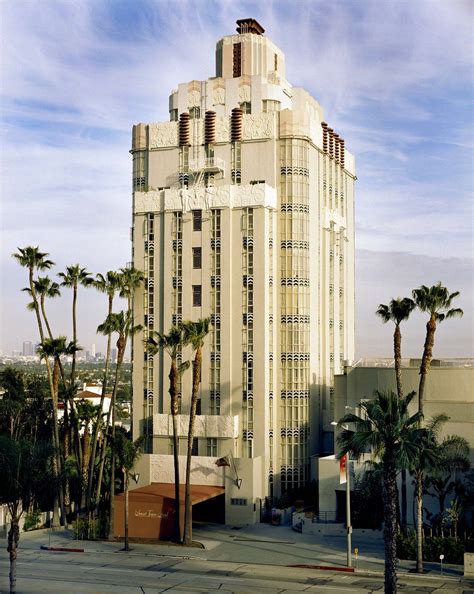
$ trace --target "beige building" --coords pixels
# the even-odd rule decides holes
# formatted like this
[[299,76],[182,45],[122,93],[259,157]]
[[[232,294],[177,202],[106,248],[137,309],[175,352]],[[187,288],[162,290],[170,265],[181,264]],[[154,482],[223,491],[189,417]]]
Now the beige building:
[[[300,486],[310,479],[311,455],[332,451],[333,378],[354,355],[354,157],[347,151],[344,140],[325,123],[322,106],[303,89],[291,86],[286,77],[285,57],[253,19],[238,21],[237,34],[226,36],[216,46],[216,75],[206,80],[181,83],[169,96],[170,121],[133,126],[133,264],[146,273],[145,287],[135,297],[135,319],[146,328],[134,345],[134,435],[146,434],[149,452],[159,456],[172,454],[168,388],[169,357],[165,354],[151,359],[144,351],[143,340],[154,331],[166,332],[174,323],[210,316],[213,326],[204,346],[201,394],[195,454],[214,459],[231,453],[243,480],[226,483],[226,515],[255,521],[259,500]],[[191,372],[181,378],[182,413],[189,412]],[[183,455],[188,422],[185,413],[180,420]],[[185,347],[181,359],[190,360],[192,351]],[[236,515],[227,505],[239,505]]]
[[[442,413],[450,417],[448,422],[443,426],[441,437],[457,434],[468,440],[471,448],[471,463],[474,467],[474,359],[452,359],[440,360],[434,359],[426,380],[424,414],[427,419]],[[375,390],[396,392],[396,382],[393,359],[362,359],[353,366],[345,367],[344,373],[335,377],[335,421],[339,420],[348,412],[359,414],[361,401],[372,398]],[[337,443],[333,455],[318,458],[319,502],[320,511],[337,512],[337,491],[345,491],[345,485],[339,485],[339,463],[336,459]],[[404,392],[418,391],[420,360],[403,360],[402,379]],[[436,502],[433,498],[425,497],[425,506],[436,508]],[[418,402],[416,396],[412,403],[412,413],[416,413]],[[408,509],[411,510],[411,489],[409,489],[409,502]],[[356,473],[363,467],[356,464]]]

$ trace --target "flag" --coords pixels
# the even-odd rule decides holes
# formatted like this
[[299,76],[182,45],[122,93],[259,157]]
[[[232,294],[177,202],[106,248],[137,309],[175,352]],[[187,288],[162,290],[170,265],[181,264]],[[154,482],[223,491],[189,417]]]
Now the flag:
[[347,454],[340,458],[339,462],[339,466],[340,484],[342,484],[346,483],[346,470],[347,458]]

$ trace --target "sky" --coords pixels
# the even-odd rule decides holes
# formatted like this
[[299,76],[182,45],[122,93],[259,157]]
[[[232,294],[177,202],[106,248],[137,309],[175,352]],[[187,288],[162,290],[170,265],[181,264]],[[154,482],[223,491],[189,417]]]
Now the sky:
[[[393,326],[383,324],[373,315],[379,303],[410,295],[413,288],[438,282],[462,293],[455,304],[464,309],[465,317],[443,323],[436,334],[435,357],[474,357],[473,176],[473,72],[471,30],[473,4],[468,0],[379,0],[243,1],[49,0],[6,0],[0,3],[1,22],[0,73],[1,82],[0,183],[1,210],[0,277],[1,302],[0,349],[6,354],[37,337],[33,315],[25,309],[27,297],[21,290],[27,283],[26,273],[10,256],[19,246],[38,245],[56,262],[52,275],[77,262],[93,273],[116,269],[130,260],[131,190],[131,126],[138,122],[168,121],[168,94],[178,83],[215,76],[214,44],[221,37],[235,32],[235,19],[253,16],[266,28],[266,34],[286,53],[287,77],[294,86],[304,86],[324,107],[326,121],[344,136],[347,148],[356,155],[356,357],[391,357]],[[107,314],[105,297],[89,288],[79,293],[79,343],[88,350],[93,342],[100,351],[104,343],[94,330]],[[404,356],[421,356],[426,319],[417,313],[402,327]],[[64,289],[62,297],[46,304],[56,334],[70,334],[71,290]]]

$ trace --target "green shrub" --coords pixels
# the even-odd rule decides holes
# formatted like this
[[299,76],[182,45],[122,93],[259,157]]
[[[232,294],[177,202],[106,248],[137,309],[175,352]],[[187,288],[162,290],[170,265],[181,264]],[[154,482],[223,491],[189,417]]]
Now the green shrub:
[[39,525],[41,520],[41,511],[37,510],[26,514],[25,518],[24,527],[24,531],[28,531],[36,529]]
[[[462,565],[465,548],[464,543],[451,537],[443,537],[435,536],[433,537],[425,537],[423,543],[423,560],[430,562],[440,562],[440,554],[444,554],[444,562],[447,563]],[[406,536],[400,533],[397,537],[397,556],[399,559],[416,560],[416,533],[413,531]]]
[[100,523],[98,519],[92,518],[79,518],[73,522],[72,525],[74,532],[74,538],[77,540],[98,540],[100,533]]

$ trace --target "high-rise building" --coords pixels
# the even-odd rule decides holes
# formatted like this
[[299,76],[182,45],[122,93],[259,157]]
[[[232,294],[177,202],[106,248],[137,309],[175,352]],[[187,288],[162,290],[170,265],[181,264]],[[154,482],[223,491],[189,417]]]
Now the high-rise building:
[[[255,518],[256,500],[303,486],[315,473],[313,457],[333,450],[333,378],[354,355],[354,156],[346,149],[344,139],[326,123],[321,105],[304,89],[292,86],[286,78],[285,57],[254,19],[238,20],[237,34],[226,36],[216,43],[216,75],[206,80],[181,83],[169,96],[170,121],[134,125],[132,142],[133,170],[133,264],[146,274],[145,286],[135,296],[135,321],[144,325],[144,335],[135,340],[133,353],[134,433],[146,435],[149,453],[167,455],[172,453],[168,376],[170,360],[166,352],[153,358],[144,351],[144,339],[154,331],[167,332],[174,323],[211,316],[212,330],[205,340],[195,454],[206,457],[232,455],[244,480],[226,486],[226,506],[248,506],[249,514],[236,507],[227,517]],[[191,371],[184,373],[180,388],[182,414],[188,414],[191,390]],[[188,346],[182,349],[181,360],[190,360],[193,354]],[[184,448],[187,425],[183,417],[180,432]]]
[[33,342],[29,341],[24,341],[23,344],[22,348],[22,352],[23,356],[33,356],[34,352]]

